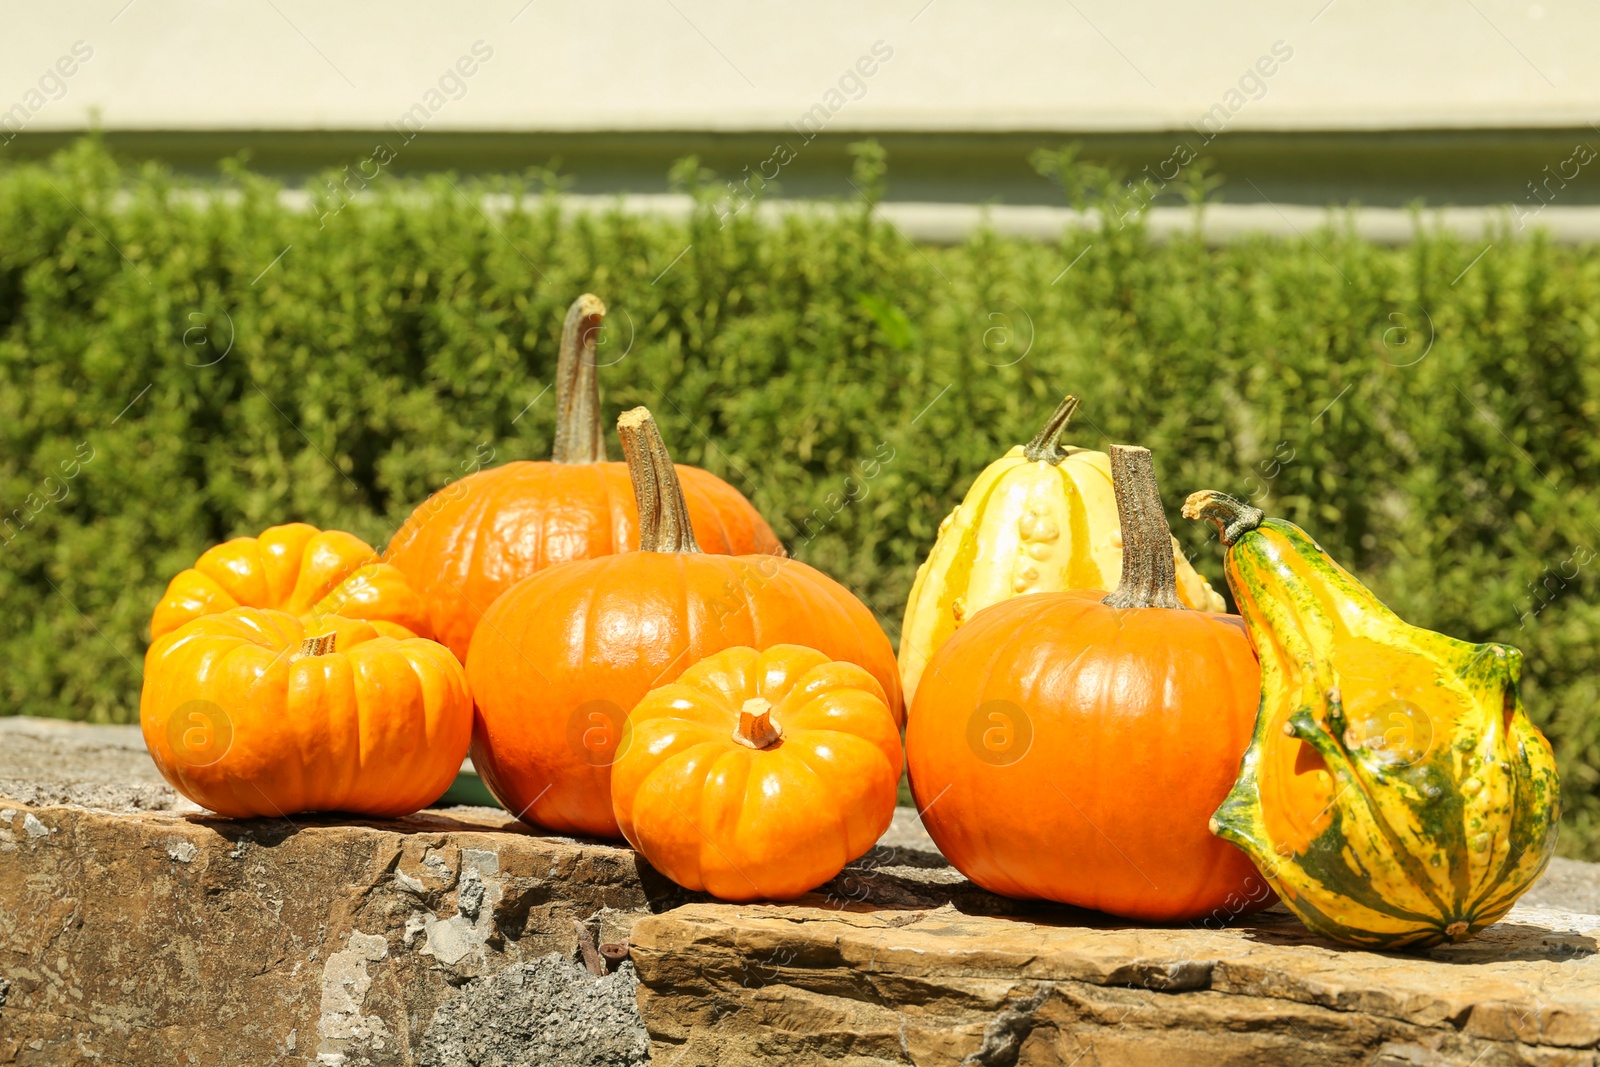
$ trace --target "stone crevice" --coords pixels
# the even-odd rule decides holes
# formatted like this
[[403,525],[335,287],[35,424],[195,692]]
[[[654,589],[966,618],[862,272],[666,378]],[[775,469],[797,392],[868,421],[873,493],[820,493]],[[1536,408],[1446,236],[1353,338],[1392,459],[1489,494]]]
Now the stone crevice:
[[985,1026],[979,1048],[961,1060],[961,1067],[1015,1067],[1020,1049],[1032,1032],[1035,1024],[1035,1013],[1053,989],[1047,984],[1028,997],[1009,1003]]

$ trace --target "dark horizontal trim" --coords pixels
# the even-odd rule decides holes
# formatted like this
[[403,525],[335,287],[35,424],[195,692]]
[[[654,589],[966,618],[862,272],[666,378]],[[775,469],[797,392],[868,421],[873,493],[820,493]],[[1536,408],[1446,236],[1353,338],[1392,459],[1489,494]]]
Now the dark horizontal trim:
[[[667,172],[675,161],[693,154],[725,180],[778,170],[766,194],[806,198],[851,197],[849,144],[875,137],[889,152],[889,200],[1059,205],[1061,194],[1031,167],[1032,152],[1078,141],[1087,160],[1116,163],[1135,175],[1148,166],[1154,173],[1182,144],[1210,159],[1227,180],[1216,196],[1224,202],[1341,203],[1400,206],[1420,200],[1437,205],[1532,204],[1530,185],[1551,177],[1579,143],[1600,145],[1594,128],[1542,129],[1256,132],[1222,133],[1207,141],[1193,130],[1118,134],[1059,131],[936,133],[822,133],[809,141],[791,131],[727,133],[698,131],[559,133],[503,132],[423,132],[409,141],[392,131],[114,131],[100,134],[114,152],[130,158],[161,160],[184,174],[213,175],[219,160],[243,154],[253,168],[297,185],[325,170],[361,166],[383,142],[395,155],[383,172],[408,176],[442,170],[484,175],[553,166],[578,194],[667,192]],[[81,135],[23,132],[0,147],[0,162],[45,157]],[[1572,206],[1600,204],[1599,160],[1559,186],[1559,203]],[[794,159],[777,168],[771,161],[782,144]]]

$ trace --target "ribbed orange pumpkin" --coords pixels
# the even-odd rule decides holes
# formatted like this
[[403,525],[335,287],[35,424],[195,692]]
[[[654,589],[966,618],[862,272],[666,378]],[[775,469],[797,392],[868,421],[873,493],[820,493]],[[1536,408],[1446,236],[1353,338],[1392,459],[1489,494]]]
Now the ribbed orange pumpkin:
[[[606,461],[594,352],[605,309],[598,297],[585,294],[570,307],[564,328],[557,378],[557,425],[551,462],[520,461],[473,474],[436,493],[416,509],[386,549],[384,560],[398,567],[425,596],[434,633],[464,661],[477,624],[494,600],[518,581],[552,564],[612,554],[639,547],[638,517],[626,464]],[[764,519],[737,489],[703,469],[681,464],[677,469],[691,517],[706,552],[782,554],[783,548]]]
[[325,615],[310,630],[301,618],[283,611],[237,608],[196,619],[156,640],[146,656],[140,715],[145,743],[162,774],[181,794],[228,817],[286,816],[308,811],[343,811],[387,818],[409,814],[436,800],[454,780],[471,737],[472,703],[462,668],[446,647],[428,640],[387,638],[366,622]]
[[778,644],[762,652],[748,646],[726,649],[690,667],[675,682],[653,690],[632,710],[612,776],[612,806],[623,835],[657,869],[679,885],[727,900],[789,899],[820,886],[875,844],[892,822],[902,761],[899,733],[882,689],[871,674],[856,664],[836,662],[814,649]]
[[1229,791],[1251,737],[1261,673],[1239,617],[1183,608],[1177,598],[1171,537],[1146,450],[1113,446],[1111,457],[1124,547],[1121,584],[1115,594],[1075,591],[1024,595],[980,610],[934,654],[917,690],[906,736],[908,772],[924,824],[944,855],[975,883],[1000,894],[1074,904],[1142,920],[1227,919],[1270,903],[1274,896],[1243,853],[1209,834],[1209,817]]
[[608,837],[620,836],[610,796],[611,766],[626,715],[651,689],[672,681],[696,662],[727,647],[802,644],[867,669],[881,686],[898,724],[901,713],[899,676],[891,646],[870,611],[845,588],[804,563],[781,557],[712,555],[699,552],[677,474],[648,410],[637,408],[618,420],[640,508],[642,550],[549,567],[508,590],[485,614],[468,656],[467,669],[477,704],[473,746],[474,764],[501,803],[522,819],[553,830]]
[[206,550],[194,564],[171,580],[151,619],[152,641],[197,618],[243,606],[280,610],[307,618],[334,615],[367,620],[382,633],[392,637],[433,636],[423,599],[398,569],[380,562],[373,547],[348,532],[318,529],[303,522],[270,527],[257,537],[238,537]]

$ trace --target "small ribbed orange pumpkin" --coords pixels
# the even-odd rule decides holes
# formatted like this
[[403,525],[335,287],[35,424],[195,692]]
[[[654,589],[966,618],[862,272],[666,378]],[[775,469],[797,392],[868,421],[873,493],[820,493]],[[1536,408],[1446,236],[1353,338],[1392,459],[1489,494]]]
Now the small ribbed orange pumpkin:
[[147,653],[139,716],[146,745],[163,776],[182,794],[206,808],[232,817],[287,816],[300,812],[338,811],[393,818],[418,810],[441,796],[456,776],[470,739],[473,706],[462,667],[446,647],[425,639],[383,637],[370,623],[333,616],[321,617],[310,630],[303,619],[283,611],[239,608],[197,618],[156,640]]
[[867,669],[882,688],[892,715],[901,720],[900,686],[892,649],[871,611],[840,584],[798,560],[766,555],[729,556],[699,552],[674,466],[649,411],[639,407],[620,416],[618,424],[639,500],[642,550],[555,565],[523,580],[499,598],[484,616],[468,655],[467,670],[477,707],[472,750],[474,765],[498,800],[516,816],[548,829],[604,837],[621,836],[612,808],[610,773],[627,713],[652,689],[672,681],[693,664],[728,647],[802,644]]
[[[464,661],[480,619],[496,598],[520,580],[552,564],[627,551],[639,547],[638,516],[626,463],[607,461],[601,417],[595,351],[605,309],[598,297],[586,293],[569,308],[562,338],[556,384],[557,421],[551,461],[519,461],[475,473],[439,491],[417,507],[386,548],[384,559],[401,570],[426,599],[433,633]],[[703,469],[681,464],[676,469],[702,548],[709,553],[783,555],[783,548],[764,519],[737,489]]]
[[321,530],[303,522],[270,527],[257,537],[238,537],[206,550],[194,564],[171,580],[151,619],[152,641],[199,617],[243,606],[279,610],[310,619],[331,614],[368,621],[381,633],[398,638],[433,636],[423,600],[398,569],[380,562],[376,550],[352,534],[338,530]]
[[899,733],[881,685],[864,669],[802,646],[777,645],[760,652],[749,647],[728,648],[691,666],[675,682],[653,690],[631,711],[612,777],[612,803],[622,834],[659,871],[681,886],[733,901],[794,898],[821,885],[874,845],[892,821],[903,760]]

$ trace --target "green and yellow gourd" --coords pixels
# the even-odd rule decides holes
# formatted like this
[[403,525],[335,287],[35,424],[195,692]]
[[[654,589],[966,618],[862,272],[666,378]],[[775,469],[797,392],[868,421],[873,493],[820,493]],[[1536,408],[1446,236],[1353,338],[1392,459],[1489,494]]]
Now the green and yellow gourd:
[[1499,919],[1543,871],[1555,846],[1560,788],[1551,747],[1525,714],[1520,699],[1521,654],[1509,645],[1465,643],[1403,622],[1298,528],[1215,491],[1190,495],[1182,514],[1216,523],[1226,547],[1226,578],[1262,665],[1262,693],[1256,725],[1238,780],[1212,820],[1212,831],[1247,852],[1287,905],[1316,933],[1352,945],[1383,950],[1465,940]]
[[[1033,439],[1027,445],[1016,445],[982,471],[958,506],[942,521],[934,547],[918,570],[904,615],[898,661],[907,708],[930,658],[968,618],[984,607],[1027,593],[1115,589],[1122,573],[1122,542],[1108,454],[1059,443],[1079,400],[1068,395]],[[1173,540],[1178,597],[1186,608],[1214,612],[1225,610],[1223,600],[1191,566]]]

